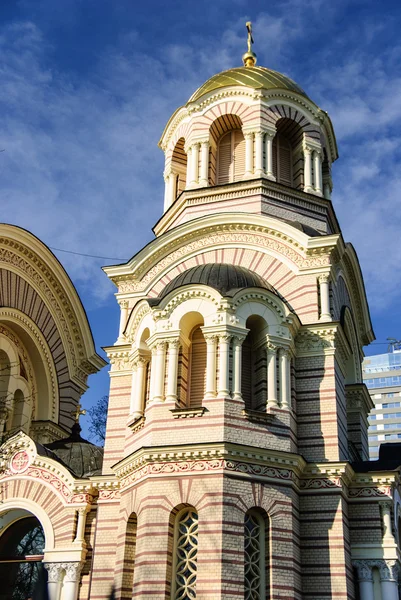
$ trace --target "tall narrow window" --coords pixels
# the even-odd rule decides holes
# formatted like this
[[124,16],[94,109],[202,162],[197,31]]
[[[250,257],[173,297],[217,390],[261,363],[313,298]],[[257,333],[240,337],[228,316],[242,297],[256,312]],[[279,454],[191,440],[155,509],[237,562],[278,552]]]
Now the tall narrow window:
[[196,600],[197,555],[198,545],[198,514],[194,508],[187,508],[177,514],[174,544],[174,555],[173,570],[172,591],[171,600]]
[[267,365],[266,342],[267,324],[261,317],[254,315],[249,317],[246,323],[249,332],[242,346],[242,396],[247,409],[258,411],[265,411],[267,402]]
[[244,587],[245,589],[244,600],[264,600],[269,597],[268,592],[266,573],[267,562],[266,559],[266,529],[265,520],[261,514],[252,508],[245,514],[244,531]]
[[222,184],[241,180],[243,178],[245,171],[245,140],[242,131],[239,129],[226,133],[220,140],[218,147],[218,156],[217,183]]
[[136,541],[137,519],[135,514],[132,514],[128,520],[126,530],[123,562],[123,566],[121,588],[121,600],[126,599],[128,600],[132,598],[133,590],[133,583],[135,559]]
[[205,392],[206,362],[206,353],[207,355],[206,343],[201,328],[197,327],[192,333],[191,337],[190,358],[190,367],[189,404],[190,407],[201,407]]
[[291,186],[293,185],[292,169],[292,150],[291,145],[287,138],[283,134],[277,133],[273,142],[273,171],[276,177],[277,181],[286,185]]

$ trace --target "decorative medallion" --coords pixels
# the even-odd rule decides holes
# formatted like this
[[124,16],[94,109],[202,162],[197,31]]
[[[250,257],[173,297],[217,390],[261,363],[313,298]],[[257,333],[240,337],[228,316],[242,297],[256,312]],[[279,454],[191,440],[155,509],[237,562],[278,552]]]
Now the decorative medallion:
[[25,451],[19,451],[12,457],[10,466],[12,472],[17,473],[22,473],[28,468],[30,461],[29,454]]

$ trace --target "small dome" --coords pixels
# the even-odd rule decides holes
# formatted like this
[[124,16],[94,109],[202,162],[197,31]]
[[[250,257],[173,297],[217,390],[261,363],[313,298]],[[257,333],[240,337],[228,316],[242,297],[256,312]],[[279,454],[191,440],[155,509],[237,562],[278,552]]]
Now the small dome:
[[205,94],[221,88],[232,86],[240,86],[249,87],[255,89],[284,89],[308,97],[304,91],[292,80],[288,77],[276,71],[263,67],[254,66],[252,67],[240,67],[227,70],[213,76],[200,87],[196,90],[189,100],[189,103],[196,101]]
[[227,264],[220,264],[212,263],[193,267],[176,276],[161,292],[157,298],[147,300],[152,307],[159,304],[161,300],[174,290],[187,285],[196,284],[201,284],[206,285],[215,289],[223,296],[233,296],[239,289],[257,287],[269,290],[281,298],[277,291],[259,275],[243,267]]
[[80,434],[81,428],[79,424],[75,423],[72,428],[71,435],[68,437],[45,445],[67,468],[71,470],[76,477],[83,478],[95,475],[101,474],[103,458],[103,448],[97,446],[82,438]]

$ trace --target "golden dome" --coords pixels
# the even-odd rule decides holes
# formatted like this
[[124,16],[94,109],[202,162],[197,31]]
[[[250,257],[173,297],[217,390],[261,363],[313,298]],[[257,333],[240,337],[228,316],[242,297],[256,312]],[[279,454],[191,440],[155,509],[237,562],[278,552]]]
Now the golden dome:
[[230,86],[243,86],[255,89],[281,89],[288,90],[307,97],[306,93],[292,80],[288,77],[276,71],[263,67],[251,66],[234,68],[224,71],[213,76],[200,87],[196,90],[189,100],[189,103],[197,101],[202,96],[207,93]]

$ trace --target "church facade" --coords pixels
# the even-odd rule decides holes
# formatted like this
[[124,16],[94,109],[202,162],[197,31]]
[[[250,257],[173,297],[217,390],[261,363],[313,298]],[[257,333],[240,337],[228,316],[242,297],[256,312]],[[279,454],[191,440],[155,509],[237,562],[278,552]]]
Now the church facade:
[[[59,450],[57,423],[69,431],[72,423],[49,417],[47,426],[35,424],[7,437],[3,447],[0,515],[26,510],[41,522],[45,540],[44,557],[52,600],[105,600],[114,584],[117,599],[232,600],[323,599],[397,600],[401,521],[398,464],[394,464],[394,452],[376,463],[368,463],[367,416],[373,405],[361,376],[362,347],[374,339],[360,266],[352,245],[344,242],[331,200],[331,166],[338,154],[331,119],[288,77],[257,65],[250,43],[242,66],[211,77],[169,120],[159,144],[165,155],[165,193],[163,214],[154,227],[155,239],[125,264],[103,269],[116,286],[121,311],[119,337],[107,350],[110,363],[110,397],[102,473],[73,470]],[[84,355],[82,364],[100,367],[100,360],[74,338]],[[83,444],[74,431],[64,444]],[[68,388],[73,410],[79,398]],[[80,313],[79,325],[87,334],[87,324]]]

